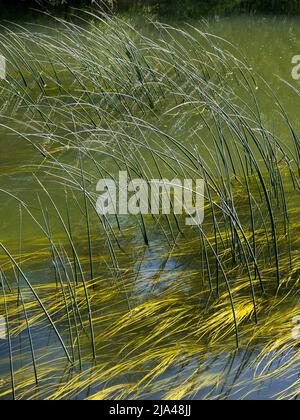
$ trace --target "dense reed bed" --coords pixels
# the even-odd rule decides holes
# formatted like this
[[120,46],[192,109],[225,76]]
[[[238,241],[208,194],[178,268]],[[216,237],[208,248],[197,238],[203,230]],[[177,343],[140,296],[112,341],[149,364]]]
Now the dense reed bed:
[[[154,396],[167,399],[247,397],[273,380],[283,384],[269,397],[298,398],[299,351],[292,336],[293,320],[299,313],[297,302],[300,269],[297,207],[299,200],[300,143],[296,129],[275,94],[231,44],[209,33],[204,25],[202,31],[187,25],[186,31],[155,22],[149,23],[149,37],[143,35],[126,20],[88,14],[78,24],[56,20],[57,29],[47,30],[41,27],[28,31],[17,27],[0,36],[0,51],[8,60],[8,77],[0,86],[0,131],[30,146],[37,156],[38,164],[19,169],[32,179],[35,191],[19,195],[0,187],[1,199],[13,201],[18,228],[15,236],[0,241],[1,293],[0,302],[8,326],[7,357],[1,361],[4,371],[0,391],[1,398],[145,398]],[[119,170],[126,170],[131,178],[203,178],[206,184],[204,224],[196,228],[186,227],[182,217],[171,215],[99,217],[96,212],[96,183],[101,178],[116,178]],[[267,96],[278,116],[279,135],[266,118],[260,103],[260,95]],[[32,281],[36,266],[42,278]]]

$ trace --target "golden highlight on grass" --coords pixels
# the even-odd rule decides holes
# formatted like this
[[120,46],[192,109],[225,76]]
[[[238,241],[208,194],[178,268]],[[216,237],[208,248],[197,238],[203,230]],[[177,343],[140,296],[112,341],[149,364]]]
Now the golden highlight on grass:
[[[269,391],[272,398],[298,398],[299,349],[292,338],[293,318],[299,314],[298,298],[300,273],[298,223],[300,154],[299,139],[293,124],[272,89],[250,67],[232,45],[216,36],[189,26],[182,30],[150,21],[151,32],[146,37],[126,20],[88,14],[75,23],[56,20],[57,29],[29,31],[21,28],[0,35],[0,51],[8,60],[8,78],[0,84],[0,132],[29,146],[38,160],[15,171],[30,177],[34,191],[23,195],[0,187],[1,198],[13,202],[19,233],[0,240],[0,263],[1,281],[0,306],[8,324],[7,357],[1,357],[0,397],[21,399],[186,398],[248,398],[274,381],[283,384]],[[127,170],[130,177],[148,180],[165,177],[202,178],[206,181],[205,223],[197,228],[187,228],[177,215],[138,216],[131,219],[120,217],[99,217],[96,212],[96,183],[101,178],[115,178],[119,170]],[[283,138],[269,127],[259,100],[260,95],[269,95],[281,119]]]

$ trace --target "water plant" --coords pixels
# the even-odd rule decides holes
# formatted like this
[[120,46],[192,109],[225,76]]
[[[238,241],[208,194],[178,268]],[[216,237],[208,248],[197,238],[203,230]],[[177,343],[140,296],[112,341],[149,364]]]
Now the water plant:
[[[294,317],[298,315],[299,271],[297,204],[299,200],[300,146],[297,131],[279,99],[263,79],[257,75],[233,45],[210,33],[204,23],[202,31],[189,25],[184,30],[156,22],[149,22],[149,35],[142,34],[127,20],[87,12],[74,22],[55,19],[56,28],[49,30],[39,26],[29,30],[15,26],[0,35],[0,51],[8,61],[8,77],[0,86],[0,132],[28,145],[35,155],[35,162],[21,168],[35,186],[33,194],[22,194],[0,187],[2,199],[13,201],[18,226],[15,239],[3,237],[0,242],[1,293],[0,300],[7,325],[7,358],[1,358],[4,374],[0,394],[2,398],[49,399],[72,398],[143,398],[157,396],[165,399],[247,397],[268,380],[284,379],[283,386],[273,397],[298,398],[299,382],[295,372],[299,367],[299,353],[291,334]],[[147,181],[168,176],[206,180],[205,222],[196,228],[186,227],[177,214],[128,217],[100,217],[96,211],[96,185],[99,178],[115,178],[119,170],[126,170],[131,178],[140,177]],[[280,118],[280,136],[265,119],[259,95],[268,95]],[[42,266],[41,278],[34,280],[33,269]],[[25,234],[28,224],[35,234]]]

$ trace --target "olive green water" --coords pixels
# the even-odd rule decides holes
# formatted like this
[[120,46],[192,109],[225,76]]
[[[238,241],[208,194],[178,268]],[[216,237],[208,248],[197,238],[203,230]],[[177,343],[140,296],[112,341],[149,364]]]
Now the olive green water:
[[[189,22],[194,26],[214,33],[235,45],[255,72],[259,73],[270,84],[287,111],[296,128],[300,128],[298,113],[300,98],[279,79],[283,79],[298,89],[298,83],[292,79],[292,57],[300,54],[300,20],[296,18],[231,17],[214,19],[207,22]],[[184,378],[193,378],[198,373],[203,376],[203,386],[188,395],[197,398],[269,398],[286,389],[295,381],[299,372],[297,366],[288,377],[278,375],[277,379],[265,377],[256,389],[251,388],[252,375],[259,376],[260,372],[255,365],[255,360],[260,355],[260,343],[258,339],[252,348],[233,351],[221,349],[219,353],[209,349],[201,362],[191,356],[178,367],[171,364],[161,377],[157,376],[159,386],[155,382],[148,386],[148,395],[136,395],[140,398],[164,397],[169,386],[170,391]],[[196,295],[198,286],[196,252],[193,247],[183,241],[184,251],[170,255],[163,238],[153,229],[150,235],[150,248],[140,246],[140,237],[129,235],[134,223],[128,219],[120,221],[129,230],[121,240],[126,252],[123,263],[136,281],[128,287],[132,304],[137,304],[150,296],[155,298],[161,293],[167,293],[178,279],[185,278],[186,286],[181,291],[188,301]],[[35,207],[39,208],[38,195],[40,188],[32,175],[32,165],[38,165],[44,160],[32,146],[18,136],[0,128],[0,174],[1,188],[14,194]],[[36,331],[33,327],[37,357],[46,364],[50,364],[47,352],[58,359],[57,369],[52,367],[43,378],[43,388],[50,387],[49,395],[57,389],[60,384],[78,373],[71,370],[61,358],[61,352],[53,332],[47,330],[47,325],[40,323]],[[27,273],[32,283],[37,285],[54,283],[52,268],[39,254],[34,257],[34,251],[41,247],[39,230],[24,216],[22,226],[23,250],[32,251],[31,260],[26,263]],[[1,241],[17,256],[20,232],[20,210],[14,199],[4,194],[1,198],[0,218],[1,222]],[[276,131],[278,137],[287,138],[287,147],[292,147],[286,128],[279,120],[272,98],[260,94],[260,85],[256,94],[260,97],[265,123]],[[96,331],[110,327],[117,318],[117,312],[126,311],[127,295],[117,293],[112,295],[110,302],[96,309],[96,315],[108,314],[106,322],[102,321]],[[124,337],[118,342],[111,340],[101,344],[101,363],[119,363],[118,353],[122,355],[132,336],[132,331],[128,331],[128,343]],[[15,361],[14,370],[28,365],[28,333],[26,330],[12,339]],[[0,390],[9,389],[9,364],[7,340],[0,340]],[[103,246],[103,255],[107,254],[107,243],[99,235],[98,241],[94,238],[96,251],[94,269],[104,281],[107,274],[98,252]],[[77,240],[86,233],[84,213],[73,205],[70,210]],[[73,390],[72,398],[85,398],[99,392],[104,384],[95,380],[92,385]],[[131,370],[112,380],[111,386],[139,381],[141,374],[147,372],[147,364],[144,372]],[[51,182],[43,175],[47,187],[60,206],[64,207],[64,198],[63,188]],[[276,358],[273,362],[278,367],[295,359],[295,355],[282,353],[280,359]],[[98,375],[93,370],[93,362],[84,361],[84,375]],[[149,27],[138,20],[137,27],[147,35],[154,36]],[[52,231],[59,233],[61,225],[55,216],[52,223]],[[270,369],[267,358],[261,362],[260,370]],[[37,389],[26,392],[22,389],[26,396],[33,398]],[[177,133],[183,142],[191,133]],[[65,150],[52,150],[63,159]],[[159,122],[162,126],[170,124],[167,117]],[[222,372],[227,372],[220,382],[217,376]],[[73,162],[78,163],[78,155],[71,155]],[[288,204],[295,205],[295,199],[292,195]],[[81,247],[87,256],[87,242]],[[89,353],[83,345],[82,354]],[[156,288],[157,277],[162,279]],[[67,324],[59,327],[67,330]],[[11,397],[8,392],[3,398]],[[125,300],[120,303],[120,295]],[[110,315],[109,304],[113,308]],[[185,27],[182,23],[172,22]],[[70,154],[66,158],[70,163]]]
[[[246,60],[251,68],[265,79],[270,85],[292,120],[296,128],[300,128],[300,122],[297,116],[300,99],[293,91],[281,81],[284,80],[297,90],[300,86],[298,82],[293,79],[291,74],[293,69],[292,58],[299,54],[300,42],[299,18],[285,17],[251,17],[244,16],[240,17],[215,18],[208,21],[168,22],[180,28],[187,30],[190,24],[201,30],[213,33],[232,43],[232,47],[228,45],[228,47],[233,53]],[[1,185],[4,190],[21,193],[20,197],[28,198],[36,193],[35,181],[32,185],[31,170],[26,169],[26,165],[36,165],[42,161],[39,154],[26,141],[6,132],[1,132],[0,145],[1,149],[0,166]],[[274,104],[274,99],[263,93],[258,89],[257,94],[265,121],[267,126],[275,130],[277,135],[282,138],[286,137],[289,145],[288,134],[281,121],[278,117],[278,112]],[[5,220],[3,236],[13,239],[13,233],[18,236],[18,229],[14,212],[11,208],[12,200],[3,200],[1,207],[1,220]],[[160,36],[153,29],[140,18],[135,24],[136,28],[147,36]],[[27,21],[23,23],[26,27],[43,32],[50,31],[48,22],[40,20],[37,26],[31,26]],[[170,120],[166,117],[161,123],[161,127],[167,127]],[[186,133],[177,133],[185,141]],[[23,20],[18,19],[18,25],[22,24]],[[26,109],[20,111],[26,113]]]

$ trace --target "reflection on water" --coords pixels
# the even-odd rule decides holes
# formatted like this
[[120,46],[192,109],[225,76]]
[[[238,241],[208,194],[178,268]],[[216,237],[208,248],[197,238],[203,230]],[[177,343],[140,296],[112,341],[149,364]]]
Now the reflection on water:
[[[255,188],[256,180],[250,167],[247,189],[252,191],[250,206],[255,219],[250,223],[246,189],[236,175],[228,184],[222,162],[229,153],[226,148],[238,151],[237,140],[229,129],[223,131],[217,117],[206,119],[206,105],[195,110],[184,100],[176,101],[182,85],[167,98],[159,94],[160,101],[154,114],[149,90],[141,82],[135,89],[147,105],[147,112],[138,104],[132,105],[134,111],[126,121],[118,121],[117,109],[123,109],[125,99],[107,89],[103,98],[89,86],[88,99],[94,106],[85,110],[80,101],[86,94],[81,84],[57,74],[45,82],[44,70],[38,69],[40,79],[32,81],[29,73],[23,100],[1,105],[0,144],[0,174],[2,197],[0,212],[1,222],[1,241],[11,252],[0,256],[1,276],[6,294],[1,295],[1,311],[6,311],[10,335],[5,337],[4,312],[0,313],[0,398],[11,398],[11,383],[15,382],[15,391],[18,398],[244,398],[298,397],[299,352],[291,338],[292,318],[298,314],[299,247],[297,210],[300,199],[285,167],[282,149],[274,157],[272,146],[276,141],[269,132],[264,132],[261,154],[269,165],[271,188],[283,172],[284,194],[275,188],[274,199],[279,202],[275,218],[278,223],[278,253],[281,257],[280,274],[286,280],[281,288],[274,286],[276,268],[267,208],[262,192]],[[92,210],[96,181],[111,171],[117,173],[118,165],[113,167],[108,152],[112,150],[114,159],[125,156],[134,173],[141,171],[140,162],[147,161],[147,171],[168,177],[177,163],[182,175],[191,165],[185,150],[174,159],[168,141],[173,136],[181,144],[201,155],[196,163],[212,162],[212,174],[217,173],[228,203],[235,200],[235,208],[245,231],[243,242],[238,243],[235,224],[222,217],[217,207],[205,222],[206,234],[193,231],[178,232],[178,220],[166,218],[123,218],[100,222]],[[298,129],[297,95],[280,82],[279,77],[291,83],[291,57],[299,52],[300,27],[296,18],[285,19],[233,17],[203,22],[192,22],[196,29],[188,29],[193,36],[199,30],[211,31],[238,46],[253,69],[266,78]],[[264,83],[258,80],[253,86],[260,101],[260,114],[270,131],[274,129],[285,151],[294,148],[290,129],[274,112],[274,96],[265,94]],[[251,85],[240,84],[234,91],[236,81],[230,72],[220,64],[224,57],[214,49],[211,55],[218,65],[219,76],[209,74],[208,93],[216,82],[229,98],[238,97],[239,105],[243,110]],[[228,269],[239,331],[240,349],[236,345],[236,331],[226,282],[219,267]],[[138,23],[146,37],[160,37],[160,28]],[[184,46],[192,62],[197,60],[199,52],[185,39]],[[164,70],[162,57],[156,71],[177,76],[176,64]],[[125,64],[119,59],[117,69],[108,75],[120,89],[117,71]],[[231,163],[233,170],[245,168],[237,152]],[[173,163],[158,167],[152,151]],[[291,231],[288,235],[282,208],[289,210]],[[125,54],[131,65],[129,75],[139,67],[127,50]],[[244,251],[250,242],[257,253],[257,260]],[[192,79],[179,81],[189,90],[196,82]],[[28,289],[28,282],[35,287],[39,299]],[[83,185],[89,190],[88,211]],[[47,61],[38,47],[33,53]],[[162,92],[166,82],[162,79],[157,83]],[[99,81],[96,70],[91,72],[94,82]],[[253,290],[257,300],[253,306],[250,295]],[[103,51],[94,51],[94,55],[101,60]],[[56,33],[59,41],[52,53],[59,51],[61,41]],[[130,135],[136,142],[132,148],[128,139]],[[145,234],[151,246],[144,246]],[[254,264],[263,264],[260,273]],[[216,139],[219,134],[222,141],[219,145]],[[190,170],[197,174],[199,166]],[[106,110],[100,116],[97,109]],[[144,223],[151,228],[145,232]],[[225,44],[230,52],[234,47]]]
[[4,317],[2,316],[0,316],[0,340],[5,340],[7,337],[7,330],[6,321]]
[[[40,315],[37,304],[32,301],[31,294],[24,290],[22,298],[28,306],[27,316],[36,320],[27,330],[22,307],[11,301],[10,306],[15,331],[21,332],[12,336],[13,365],[19,398],[70,398],[78,399],[96,396],[104,398],[165,398],[176,399],[184,396],[189,398],[230,399],[242,398],[253,399],[267,399],[285,395],[286,390],[297,382],[299,364],[297,348],[292,346],[290,314],[297,312],[298,298],[282,304],[282,297],[277,297],[275,307],[273,298],[263,304],[259,326],[254,330],[252,322],[241,329],[242,341],[241,347],[237,350],[231,333],[227,336],[224,327],[230,320],[230,312],[221,310],[227,299],[220,299],[214,307],[203,313],[201,301],[208,301],[201,291],[201,278],[192,261],[198,256],[172,253],[163,254],[159,244],[150,249],[136,248],[140,260],[132,267],[132,271],[127,270],[119,284],[113,284],[103,277],[96,288],[90,288],[90,294],[93,304],[97,357],[95,361],[91,359],[89,333],[83,329],[80,333],[80,349],[71,345],[69,323],[62,300],[61,287],[49,284],[37,289],[43,302],[53,309],[53,317],[66,342],[70,353],[75,352],[77,361],[73,367],[67,360],[58,339],[45,318]],[[0,340],[1,368],[1,391],[4,398],[11,398],[10,367],[8,353],[8,340]],[[34,375],[31,360],[30,334],[34,339],[34,349],[39,385],[34,387]],[[86,312],[80,291],[78,291],[78,302],[83,322],[87,328]],[[154,370],[154,380],[145,381],[145,376]],[[220,341],[216,340],[215,328],[219,333],[225,337]],[[76,337],[76,328],[72,321],[72,334]],[[264,319],[264,311],[268,311],[268,320]],[[44,272],[44,277],[50,278],[50,273]],[[241,308],[246,304],[241,297]],[[183,249],[178,243],[178,251]]]

